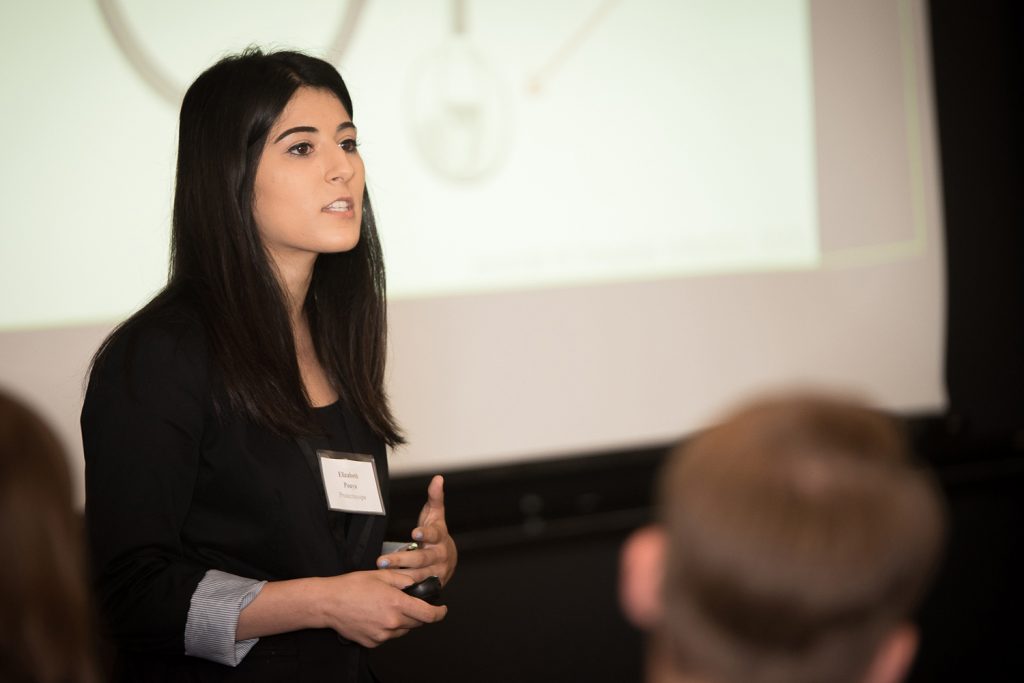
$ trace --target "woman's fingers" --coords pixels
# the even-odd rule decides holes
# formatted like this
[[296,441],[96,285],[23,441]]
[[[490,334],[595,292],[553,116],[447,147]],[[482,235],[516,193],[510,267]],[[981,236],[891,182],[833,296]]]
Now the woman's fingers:
[[387,640],[399,637],[412,629],[428,623],[434,623],[443,619],[447,613],[447,607],[433,605],[404,593],[400,590],[417,581],[411,573],[391,570],[355,572],[328,579],[332,586],[329,604],[324,606],[330,613],[330,625],[342,636],[368,647],[374,647]]
[[406,569],[420,580],[432,575],[440,578],[442,584],[446,584],[453,574],[457,561],[457,550],[455,544],[448,531],[445,517],[444,496],[444,481],[443,476],[437,475],[432,478],[427,490],[427,500],[419,516],[419,525],[412,531],[412,537],[421,545],[420,549],[412,551],[400,551],[382,555],[377,559],[376,566],[382,569]]
[[443,546],[437,545],[410,551],[401,551],[380,556],[376,563],[378,568],[385,569],[422,568],[443,562],[446,550]]
[[[427,500],[421,511],[418,521],[418,527],[413,533],[413,538],[418,540],[416,531],[420,530],[420,527],[425,527],[433,524],[439,521],[443,524],[445,519],[444,496],[444,478],[440,475],[435,475],[432,479],[428,486],[427,493]],[[432,542],[424,537],[424,541]]]

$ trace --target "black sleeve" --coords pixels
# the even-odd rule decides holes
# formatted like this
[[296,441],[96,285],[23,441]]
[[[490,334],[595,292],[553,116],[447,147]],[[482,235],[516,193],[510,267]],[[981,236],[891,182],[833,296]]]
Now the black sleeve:
[[206,354],[198,323],[152,325],[133,332],[121,332],[108,347],[91,374],[81,419],[86,466],[86,520],[101,613],[118,646],[128,651],[184,653],[183,635],[192,595],[207,569],[184,558],[180,532],[188,511],[197,475],[207,402]]

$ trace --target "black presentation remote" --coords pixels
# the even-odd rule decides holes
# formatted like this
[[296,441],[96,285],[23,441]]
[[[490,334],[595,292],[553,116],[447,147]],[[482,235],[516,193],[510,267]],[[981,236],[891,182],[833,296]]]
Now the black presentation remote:
[[402,589],[405,593],[423,600],[433,605],[441,605],[441,584],[437,576],[431,576],[421,581],[413,584]]

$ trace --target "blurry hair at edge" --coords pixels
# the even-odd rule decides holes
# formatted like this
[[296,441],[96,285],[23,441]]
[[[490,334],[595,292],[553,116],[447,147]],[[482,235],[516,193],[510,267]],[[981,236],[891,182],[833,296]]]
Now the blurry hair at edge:
[[95,622],[86,581],[81,518],[72,508],[72,485],[65,452],[54,433],[38,415],[21,402],[0,390],[0,547],[5,555],[0,565],[0,681],[7,683],[90,683],[98,681],[94,645]]

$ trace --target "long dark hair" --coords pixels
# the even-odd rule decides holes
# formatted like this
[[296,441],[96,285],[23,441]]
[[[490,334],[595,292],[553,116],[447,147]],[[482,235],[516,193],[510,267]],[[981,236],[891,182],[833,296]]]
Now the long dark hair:
[[[253,49],[224,58],[199,76],[186,93],[181,107],[169,281],[164,290],[109,337],[97,354],[98,360],[111,339],[140,319],[174,301],[187,300],[203,321],[212,358],[232,408],[285,435],[309,434],[317,430],[301,378],[283,291],[259,236],[252,209],[255,175],[269,131],[299,86],[332,91],[352,117],[353,107],[347,87],[334,67],[323,60],[289,50],[269,53]],[[384,265],[370,200],[365,188],[359,242],[350,252],[318,255],[304,306],[316,353],[343,402],[364,419],[391,446],[404,441],[388,405],[384,384],[387,327]]]

